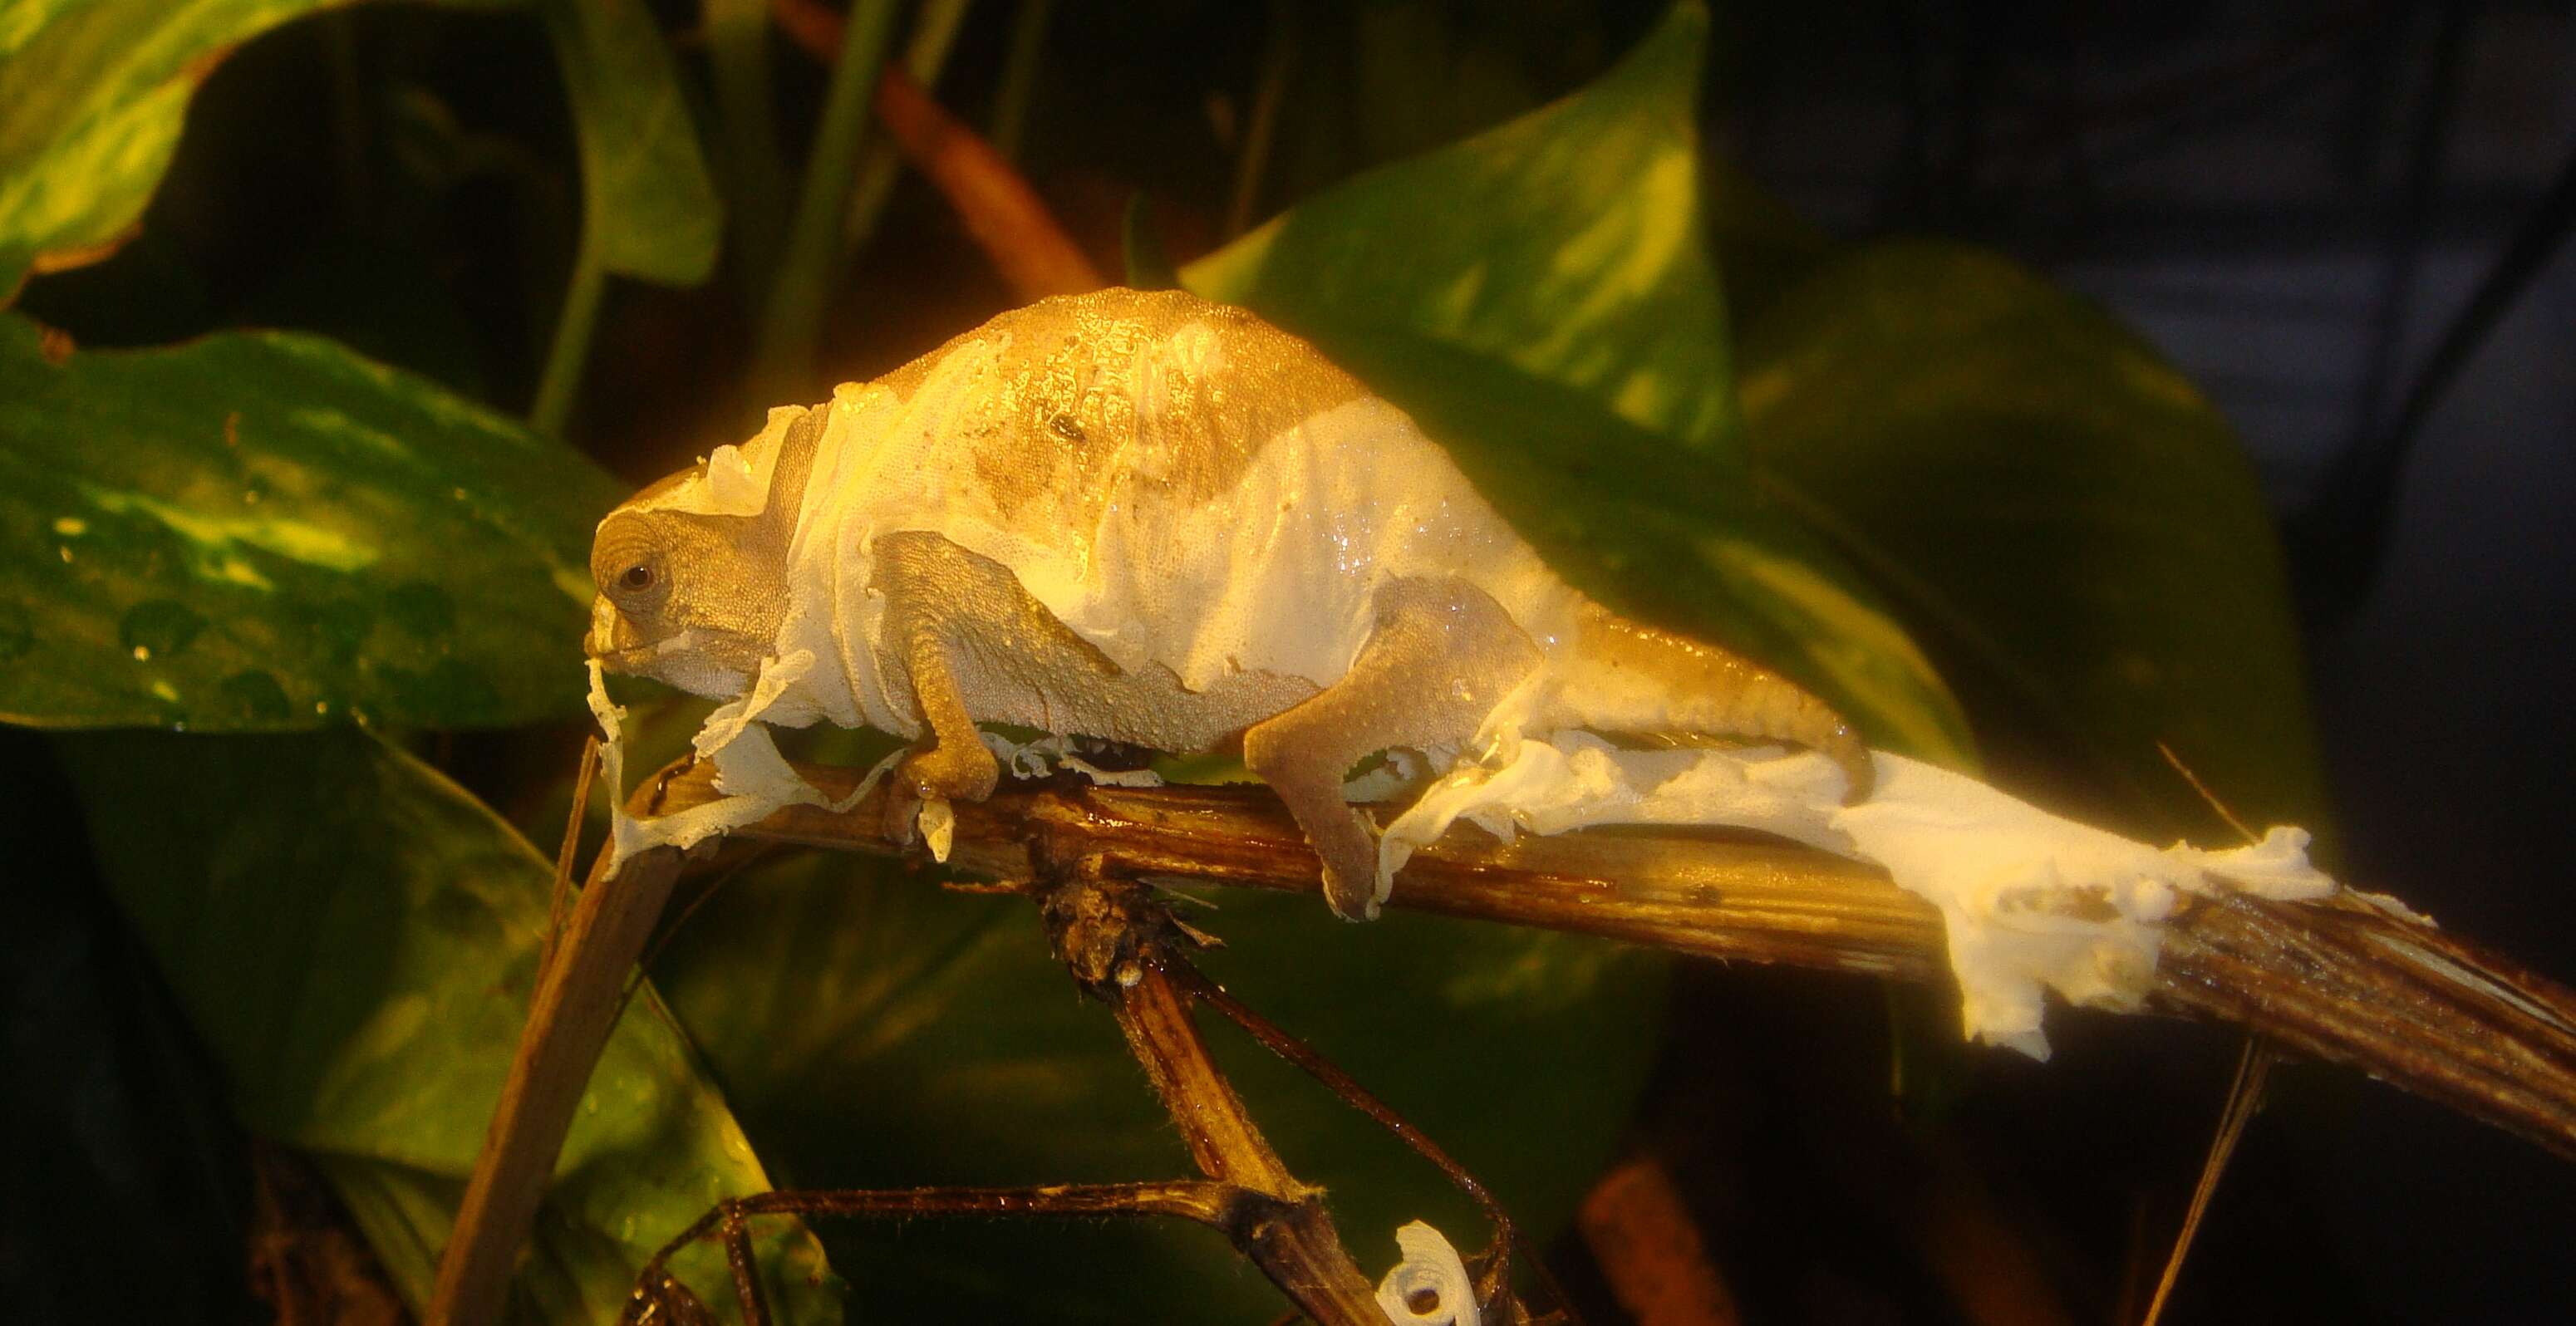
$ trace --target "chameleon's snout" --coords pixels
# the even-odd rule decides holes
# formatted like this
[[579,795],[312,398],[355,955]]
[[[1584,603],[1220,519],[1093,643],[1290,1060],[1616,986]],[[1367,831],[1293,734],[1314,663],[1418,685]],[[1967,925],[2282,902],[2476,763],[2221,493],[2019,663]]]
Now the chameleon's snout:
[[600,660],[614,668],[621,666],[643,642],[638,631],[605,595],[594,597],[591,625],[584,638],[584,650],[588,657]]

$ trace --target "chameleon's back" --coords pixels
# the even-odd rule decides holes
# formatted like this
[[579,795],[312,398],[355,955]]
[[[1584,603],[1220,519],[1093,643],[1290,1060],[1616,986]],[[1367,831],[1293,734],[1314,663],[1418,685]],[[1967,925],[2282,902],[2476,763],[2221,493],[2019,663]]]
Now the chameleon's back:
[[1305,343],[1241,310],[1175,291],[1106,290],[1009,311],[840,402],[854,419],[836,432],[853,452],[821,470],[858,528],[931,531],[1007,567],[1050,612],[1129,670],[1159,663],[1195,690],[1233,672],[1274,672],[1327,686],[1346,669],[1369,634],[1375,589],[1395,576],[1451,576],[1480,585],[1536,636],[1569,622],[1578,600],[1410,420]]
[[950,437],[970,448],[982,483],[1007,519],[1028,502],[1044,503],[1053,515],[1087,530],[1126,486],[1152,486],[1185,503],[1216,502],[1235,486],[1266,440],[1293,425],[1366,394],[1368,390],[1305,343],[1241,309],[1178,291],[1114,289],[1049,299],[1001,314],[878,380],[909,404],[935,382],[960,349],[994,347],[967,379],[953,381],[938,408],[949,415]]

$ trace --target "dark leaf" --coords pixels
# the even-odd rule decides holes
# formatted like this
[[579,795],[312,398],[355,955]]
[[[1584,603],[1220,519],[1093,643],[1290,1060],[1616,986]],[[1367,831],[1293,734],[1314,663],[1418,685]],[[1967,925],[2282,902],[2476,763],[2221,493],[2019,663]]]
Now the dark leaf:
[[[525,1019],[552,868],[470,794],[374,735],[343,732],[242,738],[96,733],[58,743],[88,805],[94,846],[112,888],[211,1053],[227,1072],[235,1115],[251,1133],[312,1153],[415,1311],[421,1306]],[[723,1195],[765,1190],[769,1181],[656,996],[644,991],[629,1008],[594,1073],[514,1292],[520,1321],[613,1320],[644,1258]],[[818,1249],[792,1226],[773,1227],[766,1245],[797,1321],[836,1320],[832,1295],[805,1287],[824,1270]],[[701,1245],[683,1266],[706,1283],[726,1284],[716,1249]]]
[[1997,257],[1959,246],[1927,242],[1875,244],[1824,265],[1749,327],[1741,392],[1751,453],[1768,490],[1829,535],[1878,580],[1952,676],[1979,696],[1986,726],[2015,732],[2014,746],[2089,776],[2098,807],[2146,830],[2210,837],[2215,821],[2155,749],[2165,741],[2244,820],[2316,824],[2324,811],[2299,649],[2276,532],[2231,428],[2191,383],[2101,311]]

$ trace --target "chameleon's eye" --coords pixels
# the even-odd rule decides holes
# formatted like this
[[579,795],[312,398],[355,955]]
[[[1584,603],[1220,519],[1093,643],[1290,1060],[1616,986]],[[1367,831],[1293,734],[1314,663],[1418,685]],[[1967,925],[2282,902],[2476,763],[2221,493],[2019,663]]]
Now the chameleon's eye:
[[639,563],[630,567],[619,576],[619,584],[623,589],[639,592],[650,588],[654,581],[654,574],[649,565]]

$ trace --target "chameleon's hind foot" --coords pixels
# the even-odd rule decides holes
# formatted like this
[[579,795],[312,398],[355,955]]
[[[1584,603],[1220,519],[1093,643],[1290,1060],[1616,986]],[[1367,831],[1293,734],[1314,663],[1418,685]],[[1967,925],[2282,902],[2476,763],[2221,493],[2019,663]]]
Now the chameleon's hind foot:
[[882,829],[891,840],[908,845],[913,840],[916,823],[924,806],[935,801],[981,801],[989,797],[998,784],[1000,771],[997,759],[978,741],[970,744],[945,741],[909,752],[890,775]]
[[1324,816],[1308,832],[1321,863],[1321,882],[1324,898],[1336,915],[1346,920],[1374,920],[1380,905],[1378,833],[1361,811],[1347,809],[1339,816]]
[[1377,832],[1344,798],[1345,781],[1354,762],[1375,751],[1465,741],[1501,699],[1539,663],[1537,649],[1488,594],[1460,581],[1406,578],[1379,591],[1377,627],[1344,677],[1297,705],[1250,727],[1243,736],[1246,765],[1281,797],[1309,838],[1323,864],[1322,885],[1327,902],[1344,920],[1372,919],[1382,899]]

